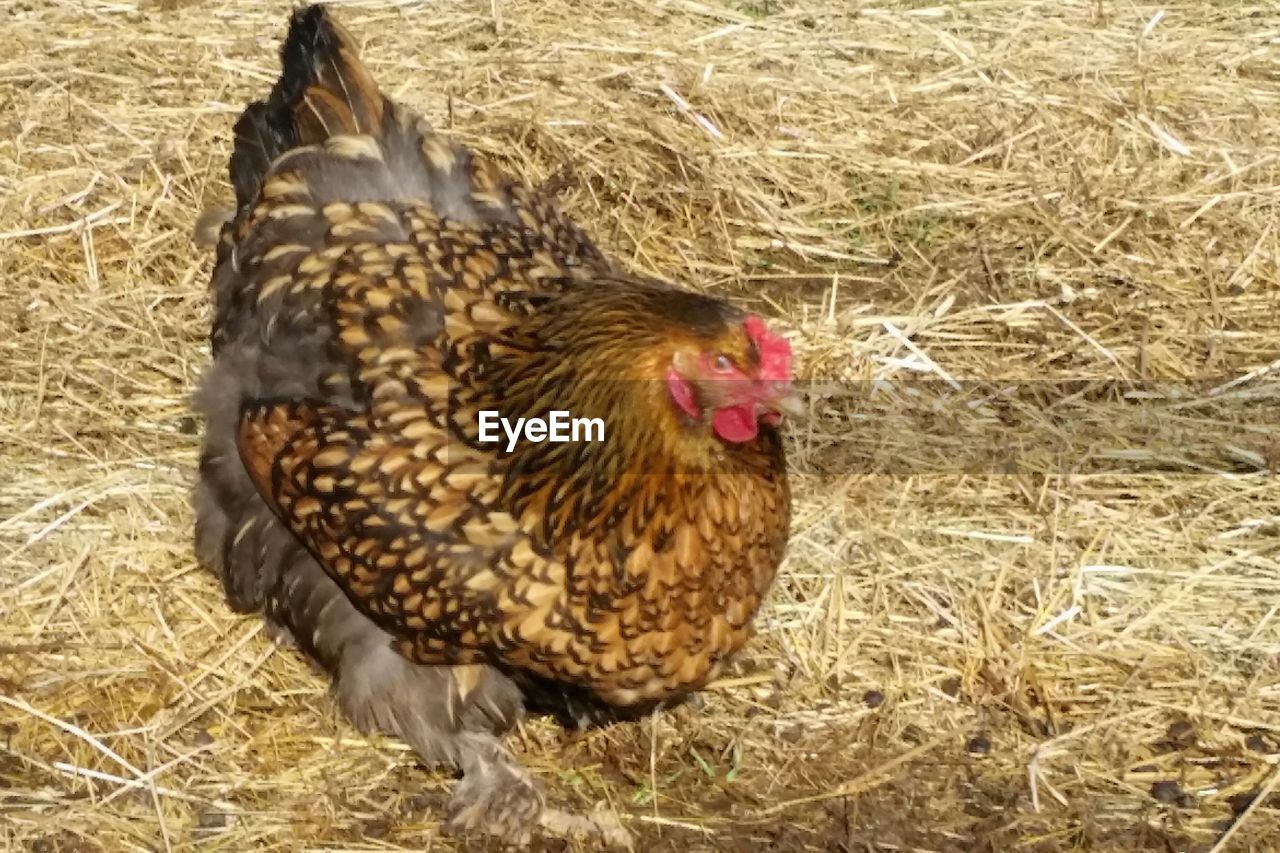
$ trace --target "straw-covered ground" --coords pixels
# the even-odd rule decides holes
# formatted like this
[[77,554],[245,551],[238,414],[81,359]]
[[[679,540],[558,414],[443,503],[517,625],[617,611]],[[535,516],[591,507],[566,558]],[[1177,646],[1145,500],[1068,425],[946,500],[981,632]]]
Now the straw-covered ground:
[[[533,181],[559,184],[563,203],[626,265],[734,297],[789,324],[804,376],[818,380],[812,418],[788,428],[797,495],[792,545],[756,642],[701,705],[570,739],[542,720],[511,739],[560,807],[612,806],[649,850],[1276,850],[1280,845],[1280,487],[1275,482],[1280,300],[1276,225],[1280,192],[1280,3],[977,0],[936,6],[911,0],[526,0],[343,3],[342,17],[388,90]],[[229,129],[239,109],[272,81],[285,3],[97,0],[0,0],[0,839],[12,850],[455,849],[437,830],[450,779],[421,769],[397,741],[361,738],[335,714],[322,683],[293,652],[275,650],[255,620],[234,617],[192,555],[189,504],[200,432],[186,401],[207,361],[209,258],[188,239],[201,209],[228,201]],[[1050,379],[1099,380],[1063,390]]]

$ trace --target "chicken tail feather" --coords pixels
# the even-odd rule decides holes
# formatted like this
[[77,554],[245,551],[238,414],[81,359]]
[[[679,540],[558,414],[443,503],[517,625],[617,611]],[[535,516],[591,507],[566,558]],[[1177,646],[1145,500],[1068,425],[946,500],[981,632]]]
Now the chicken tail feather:
[[283,70],[266,101],[253,102],[242,114],[235,126],[235,144],[229,169],[239,209],[253,203],[274,160],[293,148],[321,143],[336,135],[360,134],[381,137],[390,107],[373,78],[360,60],[358,48],[353,38],[335,21],[323,5],[309,5],[294,12],[280,53]]
[[283,71],[268,102],[276,110],[286,112],[292,119],[297,135],[296,144],[313,144],[339,134],[380,134],[386,103],[376,83],[359,59],[359,50],[353,39],[329,14],[325,6],[313,5],[295,11],[281,53]]
[[[605,272],[610,265],[586,235],[543,194],[512,182],[494,161],[440,136],[419,114],[386,98],[360,59],[357,43],[323,5],[308,5],[293,13],[281,51],[282,71],[267,99],[250,104],[237,121],[229,175],[236,192],[236,216],[229,227],[235,238],[244,239],[251,211],[277,171],[294,173],[272,196],[277,203],[323,205],[330,202],[409,202],[429,207],[438,217],[463,222],[505,222],[538,231],[564,266],[589,266]],[[291,219],[295,231],[305,231],[309,223]],[[233,260],[229,244],[223,253]]]

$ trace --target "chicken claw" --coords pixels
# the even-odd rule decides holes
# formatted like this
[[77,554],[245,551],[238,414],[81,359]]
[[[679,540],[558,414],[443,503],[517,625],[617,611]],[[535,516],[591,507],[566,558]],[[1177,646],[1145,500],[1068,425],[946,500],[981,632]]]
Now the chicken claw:
[[586,816],[577,815],[551,808],[544,809],[539,820],[542,829],[547,833],[561,837],[586,839],[598,841],[603,847],[630,851],[634,850],[634,840],[630,832],[623,826],[616,813],[601,803]]
[[523,847],[531,842],[535,827],[553,836],[597,842],[600,848],[634,850],[632,837],[612,810],[601,803],[587,815],[579,815],[545,806],[541,789],[530,773],[520,766],[508,752],[494,741],[481,735],[461,735],[460,743],[465,744],[459,759],[464,774],[447,806],[446,831],[457,836],[486,835],[502,839],[509,845]]
[[462,758],[463,778],[459,781],[447,806],[446,828],[451,834],[465,836],[484,834],[502,838],[509,844],[524,846],[530,842],[544,805],[543,796],[535,780],[506,751],[496,746],[469,751]]

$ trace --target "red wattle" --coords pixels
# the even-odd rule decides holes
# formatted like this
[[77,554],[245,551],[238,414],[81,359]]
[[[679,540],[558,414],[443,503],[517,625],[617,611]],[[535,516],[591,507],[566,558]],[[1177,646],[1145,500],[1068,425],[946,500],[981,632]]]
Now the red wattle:
[[715,433],[723,440],[734,443],[744,443],[752,440],[758,435],[758,427],[753,404],[739,406],[719,408],[713,413],[712,424]]

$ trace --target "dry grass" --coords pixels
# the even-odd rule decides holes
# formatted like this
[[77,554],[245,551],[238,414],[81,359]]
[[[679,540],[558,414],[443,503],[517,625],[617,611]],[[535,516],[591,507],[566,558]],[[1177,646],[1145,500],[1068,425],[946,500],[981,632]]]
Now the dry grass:
[[[792,320],[807,375],[830,382],[811,422],[790,430],[798,493],[793,549],[742,670],[692,708],[568,741],[538,721],[514,741],[561,805],[615,804],[651,850],[780,849],[829,850],[1275,850],[1280,816],[1280,575],[1274,361],[1280,353],[1277,205],[1280,199],[1280,5],[1274,2],[1145,4],[1104,0],[977,0],[929,8],[913,1],[731,0],[347,3],[343,16],[388,88],[470,143],[501,155],[530,180],[565,177],[564,203],[629,265],[728,293]],[[0,839],[16,850],[454,849],[435,832],[448,780],[420,770],[400,743],[362,741],[334,715],[321,683],[293,654],[274,651],[254,621],[232,617],[191,554],[188,496],[199,438],[185,401],[206,361],[208,264],[187,238],[202,206],[225,202],[229,127],[240,106],[269,85],[287,7],[279,3],[0,0],[0,734]],[[1144,407],[1106,391],[1040,405],[1032,380],[1091,379],[1165,395]],[[860,394],[854,380],[921,378],[922,372],[956,378]]]

